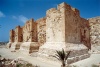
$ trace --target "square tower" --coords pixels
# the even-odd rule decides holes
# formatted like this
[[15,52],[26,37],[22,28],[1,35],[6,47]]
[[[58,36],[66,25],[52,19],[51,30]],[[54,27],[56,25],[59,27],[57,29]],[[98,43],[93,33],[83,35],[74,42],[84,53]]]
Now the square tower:
[[33,19],[30,19],[30,20],[26,22],[26,23],[23,27],[23,42],[37,42],[37,23],[35,23]]
[[15,29],[15,42],[22,42],[23,41],[22,28],[19,26],[18,25]]
[[15,33],[13,29],[11,30],[10,31],[10,38],[9,42],[14,42],[14,37]]

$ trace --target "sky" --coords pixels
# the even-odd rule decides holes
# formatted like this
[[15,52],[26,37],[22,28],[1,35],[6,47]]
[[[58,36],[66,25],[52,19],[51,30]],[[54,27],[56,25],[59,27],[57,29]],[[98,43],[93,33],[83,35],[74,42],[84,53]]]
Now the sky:
[[70,5],[75,8],[77,8],[80,12],[80,16],[87,19],[90,18],[100,16],[100,0],[0,0],[0,41],[9,41],[9,32],[11,29],[15,29],[16,26],[21,25],[19,26],[24,26],[25,22],[30,19],[33,18],[35,19],[33,20],[37,20],[38,19],[46,16],[46,11],[51,8],[57,8],[57,5],[63,2],[64,2]]

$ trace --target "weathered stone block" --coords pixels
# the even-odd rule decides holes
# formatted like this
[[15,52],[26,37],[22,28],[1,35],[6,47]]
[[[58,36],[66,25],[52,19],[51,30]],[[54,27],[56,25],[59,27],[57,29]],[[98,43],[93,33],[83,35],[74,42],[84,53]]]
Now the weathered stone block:
[[8,42],[10,43],[7,43],[7,48],[11,48],[12,42]]
[[9,49],[14,50],[19,50],[20,48],[20,46],[22,42],[13,42],[15,43],[11,43],[11,48]]
[[25,42],[21,44],[19,51],[23,53],[28,54],[33,52],[37,52],[39,50],[39,46],[37,42]]
[[68,65],[69,64],[73,63],[75,58],[74,57],[69,59],[67,61]]

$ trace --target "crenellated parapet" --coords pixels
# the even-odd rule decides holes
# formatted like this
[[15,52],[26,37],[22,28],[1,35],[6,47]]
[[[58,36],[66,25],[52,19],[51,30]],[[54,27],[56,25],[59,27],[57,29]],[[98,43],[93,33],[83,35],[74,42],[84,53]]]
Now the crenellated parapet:
[[73,13],[77,15],[80,15],[79,10],[70,6],[70,5],[65,3],[64,1],[63,3],[62,3],[57,6],[57,10],[58,10],[65,13],[67,12],[68,13]]
[[73,12],[75,14],[80,16],[80,13],[78,9],[71,7],[71,9]]

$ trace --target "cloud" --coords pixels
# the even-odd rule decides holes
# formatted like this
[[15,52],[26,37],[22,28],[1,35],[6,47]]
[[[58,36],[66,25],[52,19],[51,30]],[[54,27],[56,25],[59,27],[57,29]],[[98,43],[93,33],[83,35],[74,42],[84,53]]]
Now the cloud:
[[0,17],[5,17],[4,13],[0,11]]
[[28,18],[22,15],[17,16],[19,17],[15,16],[12,16],[13,19],[16,19],[24,23],[28,20]]
[[25,23],[28,19],[29,18],[24,17],[26,16],[20,15],[18,18],[19,20]]
[[16,16],[12,16],[13,19],[17,19],[17,17]]

